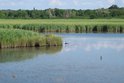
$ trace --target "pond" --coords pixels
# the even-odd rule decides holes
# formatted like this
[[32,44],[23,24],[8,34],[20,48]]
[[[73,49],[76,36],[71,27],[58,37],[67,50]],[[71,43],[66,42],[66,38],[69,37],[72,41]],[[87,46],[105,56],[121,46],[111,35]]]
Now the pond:
[[123,77],[124,75],[124,34],[90,34],[74,33],[66,34],[68,33],[63,33],[61,34],[56,34],[58,35],[62,37],[63,37],[63,43],[69,43],[65,45],[62,46],[64,47],[56,47],[44,48],[46,47],[38,48],[28,48],[4,49],[0,50],[0,83],[123,83],[124,81]]

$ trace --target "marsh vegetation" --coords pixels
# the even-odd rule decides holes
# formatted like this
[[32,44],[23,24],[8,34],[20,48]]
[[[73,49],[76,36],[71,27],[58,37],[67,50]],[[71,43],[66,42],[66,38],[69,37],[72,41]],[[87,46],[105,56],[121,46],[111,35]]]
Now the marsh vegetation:
[[25,47],[35,47],[50,46],[55,46],[62,45],[62,40],[61,38],[54,35],[42,35],[39,33],[31,31],[24,30],[12,29],[0,29],[0,48],[10,48]]
[[0,28],[13,29],[20,29],[29,30],[37,32],[67,32],[67,33],[71,32],[82,33],[82,32],[86,33],[90,33],[94,32],[99,33],[107,32],[112,33],[123,33],[124,31],[124,20],[122,19],[91,19],[93,20],[89,19],[44,19],[40,20],[40,19],[31,20],[27,19],[29,20],[20,19],[16,20],[18,19],[12,20],[14,19],[1,19],[0,22]]

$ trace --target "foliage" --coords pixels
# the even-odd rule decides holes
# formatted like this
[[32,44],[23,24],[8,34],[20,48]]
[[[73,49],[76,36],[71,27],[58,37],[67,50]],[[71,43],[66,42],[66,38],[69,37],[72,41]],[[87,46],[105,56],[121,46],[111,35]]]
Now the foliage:
[[[47,18],[51,19],[66,18],[77,18],[75,19],[81,18],[85,19],[88,18],[86,19],[93,18],[124,18],[124,10],[123,6],[122,8],[120,8],[116,5],[113,5],[109,7],[110,8],[104,9],[104,8],[92,10],[86,9],[88,10],[83,10],[79,9],[81,10],[69,9],[56,9],[58,8],[53,9],[49,8],[49,9],[42,10],[38,10],[34,8],[32,9],[34,10],[20,10],[22,9],[16,10],[0,10],[0,19],[9,19],[7,18],[12,19],[49,19]],[[114,16],[113,14],[114,11]]]
[[116,5],[112,5],[112,6],[108,8],[110,9],[118,9],[120,8]]

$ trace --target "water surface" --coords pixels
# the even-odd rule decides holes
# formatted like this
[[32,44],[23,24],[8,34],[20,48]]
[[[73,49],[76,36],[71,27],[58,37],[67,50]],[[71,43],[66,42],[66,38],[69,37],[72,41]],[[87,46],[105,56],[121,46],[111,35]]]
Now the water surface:
[[63,37],[63,42],[65,42],[70,43],[62,47],[42,48],[28,48],[8,49],[4,49],[0,50],[0,83],[123,83],[124,81],[123,77],[124,75],[124,34],[78,34],[72,33],[74,34],[56,34],[58,35],[62,37]]

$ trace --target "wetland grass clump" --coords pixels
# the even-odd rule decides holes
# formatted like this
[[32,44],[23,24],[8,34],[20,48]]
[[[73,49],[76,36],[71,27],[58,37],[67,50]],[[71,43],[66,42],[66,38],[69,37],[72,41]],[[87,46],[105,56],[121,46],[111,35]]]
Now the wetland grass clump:
[[46,42],[47,46],[55,46],[62,45],[62,39],[61,38],[56,36],[52,34],[50,35],[46,35]]
[[[0,48],[10,48],[25,47],[38,47],[47,46],[47,40],[48,38],[44,35],[42,35],[36,32],[28,31],[24,30],[10,29],[0,29]],[[49,46],[55,46],[62,45],[62,39],[60,37],[54,36],[49,36],[49,39],[54,40],[54,42],[52,41],[48,41],[52,44],[49,44]]]
[[57,32],[61,33],[64,32],[68,33],[72,32],[79,33],[85,32],[83,33],[104,33],[108,32],[113,33],[123,33],[124,31],[124,25],[120,25],[108,24],[109,25],[105,24],[23,24],[25,25],[21,24],[17,24],[15,25],[0,25],[0,28],[7,29],[15,29],[28,30],[42,33],[43,32]]
[[107,33],[105,32],[114,33],[123,33],[124,31],[124,20],[122,19],[91,19],[93,20],[89,19],[41,19],[43,20],[39,19],[31,19],[33,20],[26,19],[28,20],[20,19],[21,20],[13,19],[0,19],[0,28],[9,29],[20,29],[29,30],[37,32],[61,32],[59,33],[64,32],[68,33],[72,32],[79,33],[85,32],[83,33]]

